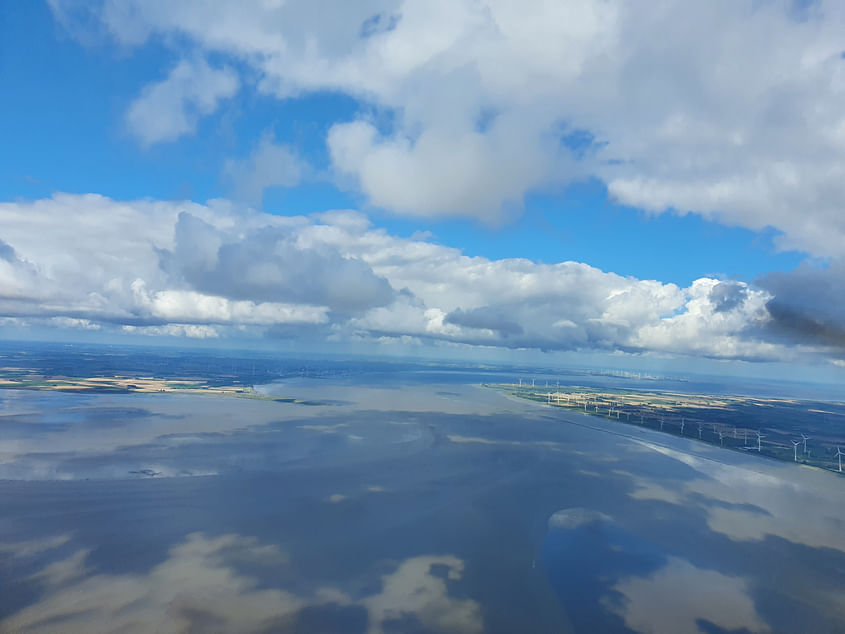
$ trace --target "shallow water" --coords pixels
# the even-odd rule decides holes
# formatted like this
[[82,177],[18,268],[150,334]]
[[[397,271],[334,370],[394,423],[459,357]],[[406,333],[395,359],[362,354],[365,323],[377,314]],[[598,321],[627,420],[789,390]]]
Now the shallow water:
[[647,430],[511,399],[440,373],[436,381],[411,375],[385,380],[295,380],[263,387],[266,392],[341,404],[314,407],[226,397],[151,394],[93,395],[0,391],[0,630],[52,632],[145,631],[461,632],[634,631],[673,632],[764,631],[842,631],[845,627],[845,480],[832,473],[766,460]]

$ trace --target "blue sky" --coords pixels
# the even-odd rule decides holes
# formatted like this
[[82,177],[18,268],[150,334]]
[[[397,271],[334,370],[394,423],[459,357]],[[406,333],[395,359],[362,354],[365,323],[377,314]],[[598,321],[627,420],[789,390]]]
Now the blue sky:
[[[801,362],[839,368],[841,313],[818,307],[839,290],[843,236],[840,126],[841,10],[820,2],[797,15],[790,3],[715,5],[693,14],[670,2],[650,21],[621,3],[566,2],[547,15],[513,15],[498,5],[437,7],[389,0],[335,7],[322,17],[305,3],[247,4],[88,3],[56,0],[6,5],[0,27],[0,73],[6,98],[0,101],[0,197],[9,216],[0,238],[10,249],[2,312],[8,331],[136,337],[291,338],[325,346],[400,341],[403,346],[467,346],[677,358]],[[389,288],[366,307],[349,308],[348,298],[328,281],[315,299],[281,274],[277,285],[226,286],[223,253],[202,277],[195,272],[190,250],[207,248],[191,231],[234,250],[275,249],[277,260],[258,252],[239,278],[313,259],[317,281],[324,267],[351,266],[349,274]],[[159,223],[145,234],[150,258],[117,264],[105,251],[89,264],[56,244],[48,257],[29,244],[35,226],[55,225],[57,237],[95,225],[103,236],[121,204],[140,224]],[[226,304],[225,316],[154,307],[176,295]],[[351,209],[369,224],[355,229],[318,212]],[[402,249],[426,254],[403,270],[384,255]],[[452,278],[444,258],[460,271],[483,265],[462,283]],[[593,268],[597,279],[584,281],[577,267],[554,267],[565,261]],[[91,193],[103,202],[102,216],[88,218]],[[280,232],[274,246],[258,240],[264,226]],[[236,301],[240,316],[270,310],[283,317],[232,317]],[[155,219],[142,206],[159,204],[170,210]],[[673,32],[657,47],[650,28]],[[495,278],[503,283],[525,286],[496,293]],[[209,226],[178,220],[181,210]],[[297,280],[308,287],[312,272],[302,269]],[[618,306],[622,296],[647,304]],[[777,35],[790,46],[770,49]],[[278,255],[283,247],[310,251]],[[43,299],[62,287],[62,299]],[[764,24],[769,38],[755,39]],[[697,36],[696,21],[709,25]],[[571,333],[551,336],[550,327]]]

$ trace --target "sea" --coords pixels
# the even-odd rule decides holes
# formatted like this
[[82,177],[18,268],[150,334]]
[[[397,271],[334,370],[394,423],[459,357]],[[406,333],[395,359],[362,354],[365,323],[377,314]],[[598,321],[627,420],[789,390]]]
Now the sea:
[[[771,460],[643,428],[513,398],[484,384],[517,381],[511,372],[433,366],[291,376],[256,385],[258,394],[294,398],[296,403],[206,394],[84,394],[0,389],[0,632],[306,632],[310,633],[487,632],[662,632],[678,634],[728,632],[845,632],[845,478],[837,473]],[[582,374],[580,384],[630,388],[631,378]],[[682,390],[674,379],[637,379],[645,388]],[[703,381],[699,388],[714,391],[720,386]]]

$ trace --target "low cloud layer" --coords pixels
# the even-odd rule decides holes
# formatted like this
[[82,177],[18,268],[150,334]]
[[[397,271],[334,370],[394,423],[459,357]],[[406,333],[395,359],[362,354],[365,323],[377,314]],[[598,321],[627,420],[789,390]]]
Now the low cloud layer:
[[399,238],[373,226],[360,213],[339,211],[304,217],[284,217],[236,210],[224,200],[207,203],[118,202],[101,196],[63,194],[34,202],[1,204],[0,314],[8,323],[182,337],[269,336],[328,342],[382,342],[451,343],[513,348],[675,354],[723,359],[778,360],[842,355],[841,342],[835,337],[807,336],[786,326],[778,306],[796,307],[833,328],[841,328],[843,317],[835,306],[822,306],[838,271],[803,270],[763,278],[757,286],[702,277],[684,289],[670,283],[625,277],[576,262],[540,264],[528,260],[467,257],[459,251],[420,239]]

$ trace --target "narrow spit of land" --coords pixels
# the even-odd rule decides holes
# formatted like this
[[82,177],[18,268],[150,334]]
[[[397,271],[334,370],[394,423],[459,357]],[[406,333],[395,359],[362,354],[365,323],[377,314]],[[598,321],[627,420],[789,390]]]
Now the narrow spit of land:
[[55,376],[40,374],[24,368],[0,368],[0,389],[18,389],[65,392],[70,393],[146,393],[154,394],[167,393],[214,395],[308,405],[328,405],[332,403],[296,399],[291,397],[270,395],[257,392],[251,385],[219,385],[200,378],[168,379],[149,377],[118,375],[114,376],[79,377]]
[[690,394],[654,391],[648,392],[618,389],[601,389],[577,386],[538,387],[509,384],[489,384],[488,387],[512,396],[574,411],[587,415],[645,427],[730,449],[757,453],[772,458],[843,472],[842,460],[845,456],[845,405],[838,403],[723,395]]

